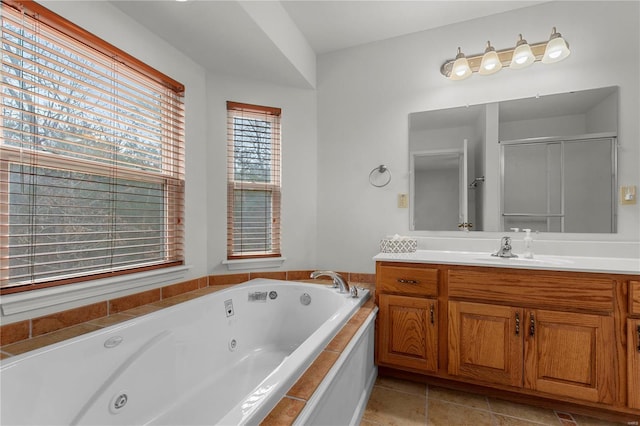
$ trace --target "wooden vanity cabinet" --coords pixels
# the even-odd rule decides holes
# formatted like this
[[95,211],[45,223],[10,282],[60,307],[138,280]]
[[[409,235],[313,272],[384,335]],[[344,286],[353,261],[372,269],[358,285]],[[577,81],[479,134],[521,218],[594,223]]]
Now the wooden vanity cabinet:
[[632,408],[640,409],[640,281],[629,281],[629,318],[627,321],[627,361],[628,405]]
[[627,382],[628,386],[628,405],[632,408],[640,409],[640,319],[629,319],[627,326],[627,354],[628,368],[627,372],[628,378]]
[[436,322],[437,314],[436,306],[437,300],[430,298],[423,298],[381,294],[379,298],[380,340],[383,344],[379,346],[379,362],[387,365],[403,367],[425,372],[435,372],[437,368],[437,352],[438,330]]
[[399,368],[428,373],[436,372],[438,365],[438,314],[437,303],[438,269],[388,265],[378,267],[377,274],[376,296],[378,300],[379,311],[378,318],[378,340],[377,355],[379,364]]
[[[449,374],[478,379],[494,383],[521,387],[549,394],[566,396],[592,402],[613,403],[616,397],[614,376],[611,365],[614,347],[613,294],[614,281],[610,279],[584,276],[578,278],[542,272],[505,270],[490,270],[486,268],[451,269],[448,274],[449,304]],[[474,303],[456,302],[458,298],[467,300],[472,299]],[[487,302],[502,302],[503,306]]]
[[487,382],[515,386],[522,386],[523,361],[522,357],[523,349],[523,310],[519,308],[481,303],[450,301],[448,305],[448,342],[449,354],[448,373],[452,375]]
[[616,397],[614,362],[614,321],[613,316],[543,310],[525,310],[524,357],[524,387],[549,394],[565,396],[587,401],[613,404]]
[[640,410],[640,282],[612,274],[509,269],[505,268],[387,262],[377,262],[376,290],[379,306],[377,352],[379,365],[398,370],[422,373],[445,381],[464,382],[537,397],[583,404],[589,407],[602,407],[627,414]]

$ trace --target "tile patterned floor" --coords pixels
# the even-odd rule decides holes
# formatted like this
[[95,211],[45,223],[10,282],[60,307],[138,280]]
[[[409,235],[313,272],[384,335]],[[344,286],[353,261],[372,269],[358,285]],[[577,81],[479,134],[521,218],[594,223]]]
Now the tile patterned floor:
[[489,398],[485,396],[457,391],[391,378],[379,377],[375,384],[360,426],[375,426],[379,425],[400,426],[426,425],[431,426],[536,426],[544,425],[567,426],[611,426],[617,424],[591,418]]

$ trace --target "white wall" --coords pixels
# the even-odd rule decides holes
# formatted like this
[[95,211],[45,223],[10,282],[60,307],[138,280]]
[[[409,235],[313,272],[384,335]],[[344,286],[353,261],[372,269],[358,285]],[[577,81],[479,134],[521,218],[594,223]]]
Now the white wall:
[[[383,235],[408,233],[408,210],[396,208],[397,193],[408,193],[408,114],[412,112],[453,107],[616,85],[620,87],[619,139],[621,144],[619,183],[626,185],[639,184],[639,73],[638,55],[640,39],[638,21],[640,4],[636,2],[588,1],[554,2],[327,54],[318,58],[318,267],[367,272],[374,272],[372,257],[377,253],[379,240]],[[459,45],[469,54],[481,53],[486,39],[499,49],[513,46],[520,32],[532,43],[547,40],[554,25],[571,44],[572,55],[564,61],[553,65],[536,64],[519,71],[506,69],[492,76],[477,76],[458,82],[446,80],[439,72],[442,62],[453,57]],[[630,241],[640,241],[640,219],[639,206],[619,206],[619,234],[600,238]],[[380,164],[386,164],[394,175],[391,183],[383,188],[373,188],[367,181],[368,172]],[[485,189],[497,190],[496,174],[487,169]],[[573,234],[553,237],[560,239],[592,239],[592,236]],[[454,237],[460,234],[425,233],[420,235]]]
[[286,260],[279,270],[311,269],[315,267],[316,247],[316,223],[317,201],[316,189],[317,167],[315,158],[317,149],[316,124],[316,91],[311,90],[282,87],[255,81],[250,81],[234,77],[209,74],[207,78],[208,122],[208,139],[206,207],[207,215],[206,230],[208,258],[208,273],[222,274],[227,272],[227,267],[219,262],[226,260],[226,157],[227,153],[226,100],[282,108],[281,126],[282,130],[281,144],[282,150],[282,253]]

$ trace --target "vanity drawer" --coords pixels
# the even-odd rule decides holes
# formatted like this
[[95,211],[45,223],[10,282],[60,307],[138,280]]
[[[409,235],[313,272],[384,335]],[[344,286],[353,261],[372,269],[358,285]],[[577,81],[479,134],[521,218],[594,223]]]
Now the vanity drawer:
[[378,267],[376,290],[385,293],[392,293],[408,295],[427,296],[436,296],[438,283],[438,269],[432,268],[412,267],[383,265]]
[[640,281],[629,281],[629,314],[633,316],[640,316]]
[[453,269],[448,272],[448,293],[450,298],[476,300],[503,303],[517,306],[574,311],[589,311],[601,313],[611,313],[614,309],[614,281],[608,278],[582,274],[537,272],[531,270],[515,271],[461,270]]

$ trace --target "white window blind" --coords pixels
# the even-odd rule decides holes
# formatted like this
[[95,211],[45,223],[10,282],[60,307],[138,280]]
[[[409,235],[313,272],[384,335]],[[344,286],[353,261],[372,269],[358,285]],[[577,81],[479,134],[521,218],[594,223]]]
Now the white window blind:
[[227,102],[228,119],[227,123],[228,155],[228,192],[227,245],[228,259],[259,257],[280,257],[280,202],[281,196],[280,171],[280,120],[281,110],[277,108],[231,102]]
[[181,85],[166,83],[161,74],[36,4],[2,1],[2,100],[0,158],[0,239],[3,245],[0,260],[0,287],[6,293],[183,263],[184,121]]

